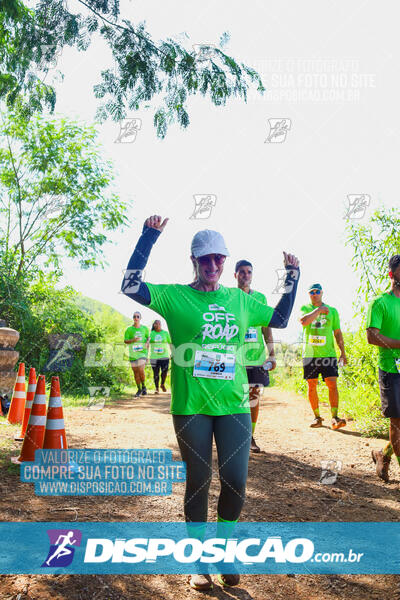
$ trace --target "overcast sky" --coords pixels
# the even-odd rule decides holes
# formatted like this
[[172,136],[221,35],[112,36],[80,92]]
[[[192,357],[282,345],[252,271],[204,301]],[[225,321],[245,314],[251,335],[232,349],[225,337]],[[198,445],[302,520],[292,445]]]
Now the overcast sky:
[[[73,263],[66,263],[64,280],[85,295],[103,301],[130,317],[138,306],[119,292],[122,274],[147,216],[157,214],[171,218],[154,249],[144,276],[149,283],[191,282],[190,241],[195,232],[206,227],[223,233],[230,253],[221,282],[226,286],[235,285],[233,274],[235,261],[244,257],[254,264],[253,288],[265,293],[271,306],[278,302],[276,270],[282,268],[282,249],[296,254],[301,260],[301,277],[295,311],[308,299],[307,285],[320,281],[325,291],[324,301],[338,308],[343,327],[350,326],[358,281],[351,267],[351,248],[345,247],[348,195],[362,195],[366,203],[364,224],[379,204],[398,205],[397,177],[399,150],[398,119],[399,94],[398,77],[398,6],[397,2],[333,1],[284,2],[256,1],[249,4],[228,0],[194,2],[121,0],[121,13],[135,23],[144,20],[155,41],[187,33],[185,44],[217,44],[222,33],[228,31],[231,37],[224,51],[258,70],[267,89],[263,97],[251,91],[248,104],[235,100],[218,109],[207,100],[198,97],[189,102],[191,125],[185,130],[171,126],[165,140],[158,140],[152,123],[153,111],[142,109],[128,116],[142,121],[135,140],[129,143],[116,143],[121,127],[112,120],[98,126],[105,154],[115,165],[117,191],[123,199],[132,200],[131,227],[112,236],[105,250],[109,266],[106,270],[83,272]],[[56,113],[93,122],[99,101],[94,98],[93,85],[100,80],[100,71],[113,63],[107,47],[98,39],[85,54],[65,47],[57,65],[66,77],[57,87]],[[208,219],[190,218],[194,210],[194,195],[204,195],[216,200]],[[281,339],[296,340],[300,328],[294,316],[287,331],[276,336]],[[156,315],[146,308],[142,310],[145,324],[150,324]],[[287,134],[270,135],[277,119]],[[71,9],[81,7],[75,0],[67,0]]]

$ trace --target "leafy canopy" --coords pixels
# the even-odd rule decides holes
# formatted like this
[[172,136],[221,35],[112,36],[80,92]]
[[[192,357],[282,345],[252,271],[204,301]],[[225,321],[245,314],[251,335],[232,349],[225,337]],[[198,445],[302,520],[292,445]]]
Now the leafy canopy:
[[374,213],[367,225],[350,223],[347,228],[348,235],[347,244],[353,248],[354,254],[352,260],[352,265],[360,277],[360,284],[358,290],[358,306],[363,314],[365,307],[365,302],[371,299],[371,297],[383,292],[388,286],[388,263],[391,256],[400,253],[400,210],[396,208],[386,208],[382,207]]
[[62,254],[78,259],[81,267],[86,268],[103,264],[101,249],[107,240],[106,232],[115,230],[128,221],[124,215],[126,207],[110,189],[113,177],[111,164],[103,159],[96,139],[98,135],[93,127],[65,119],[53,120],[37,115],[27,121],[18,114],[1,115],[0,124],[0,219],[4,233],[0,238],[1,261],[8,266],[9,277],[19,277],[25,272],[44,264],[59,268]]
[[221,106],[234,95],[246,101],[248,85],[255,85],[260,92],[265,91],[260,78],[255,70],[237,61],[222,51],[228,37],[224,32],[218,45],[187,48],[175,39],[168,37],[158,43],[153,40],[144,23],[134,24],[120,14],[120,0],[39,0],[32,9],[20,0],[2,0],[2,11],[0,15],[0,99],[5,99],[9,108],[17,105],[26,113],[41,111],[45,105],[53,111],[56,99],[54,89],[44,81],[46,73],[57,63],[57,58],[65,45],[86,51],[95,33],[107,41],[116,67],[102,71],[101,80],[95,87],[95,96],[103,100],[98,111],[98,118],[103,119],[110,117],[117,122],[152,101],[159,104],[154,109],[154,123],[158,136],[165,137],[169,123],[176,122],[186,128],[189,123],[187,103],[189,96],[199,94],[208,97],[214,105]]

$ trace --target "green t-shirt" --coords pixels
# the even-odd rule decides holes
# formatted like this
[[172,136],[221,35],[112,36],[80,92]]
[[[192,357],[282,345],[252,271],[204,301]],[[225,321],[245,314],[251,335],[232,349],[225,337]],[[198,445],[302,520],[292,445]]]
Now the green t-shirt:
[[171,339],[168,331],[160,330],[162,331],[156,331],[152,330],[150,333],[150,359],[165,359],[170,357],[170,351],[169,344],[171,344]]
[[[245,334],[245,340],[246,344],[244,348],[245,355],[244,356],[246,366],[258,366],[263,364],[266,359],[266,355],[262,331],[262,327],[250,327]],[[267,305],[267,301],[265,295],[257,291],[251,291],[250,294],[252,298],[265,305]]]
[[[381,334],[390,338],[400,340],[400,298],[396,297],[392,292],[387,292],[373,300],[369,306],[367,318],[367,328],[371,327],[379,329]],[[400,349],[395,349],[379,347],[379,365],[380,369],[387,372],[396,373],[400,372]],[[399,362],[399,367],[396,366],[396,358]]]
[[124,340],[127,340],[136,338],[135,342],[128,344],[129,352],[129,360],[134,361],[140,358],[147,358],[147,353],[146,342],[149,336],[149,331],[147,327],[142,324],[138,329],[132,325],[125,330]]
[[[340,329],[340,323],[338,311],[334,308],[324,303],[322,304],[330,310],[328,314],[321,314],[311,323],[303,328],[303,358],[331,357],[337,357],[334,341],[333,331]],[[312,312],[316,307],[310,303],[301,307],[301,316]]]
[[[171,410],[172,414],[189,415],[193,414],[222,415],[250,412],[248,396],[248,379],[241,355],[245,334],[249,326],[268,326],[273,312],[273,308],[265,306],[238,288],[228,288],[221,285],[218,290],[209,292],[198,291],[188,285],[176,284],[155,285],[147,283],[151,298],[149,307],[162,316],[167,322],[173,345],[171,372]],[[216,352],[226,356],[222,362],[218,363]],[[234,373],[234,377],[230,379],[227,374]]]

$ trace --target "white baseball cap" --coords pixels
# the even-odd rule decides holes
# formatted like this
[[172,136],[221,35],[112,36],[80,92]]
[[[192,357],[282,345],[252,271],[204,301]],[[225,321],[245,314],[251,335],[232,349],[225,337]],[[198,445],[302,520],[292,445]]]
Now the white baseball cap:
[[191,253],[195,258],[210,254],[220,254],[225,256],[229,256],[229,253],[226,247],[224,239],[220,232],[205,229],[198,232],[193,237],[191,245]]

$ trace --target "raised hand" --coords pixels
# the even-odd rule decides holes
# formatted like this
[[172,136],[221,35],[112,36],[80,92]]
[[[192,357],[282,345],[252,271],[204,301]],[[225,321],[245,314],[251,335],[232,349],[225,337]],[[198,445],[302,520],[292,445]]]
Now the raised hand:
[[284,265],[285,267],[288,266],[298,267],[299,265],[299,260],[295,255],[287,253],[284,251],[283,250],[284,260]]
[[161,216],[157,215],[153,215],[153,216],[148,217],[145,222],[145,226],[154,228],[159,231],[162,232],[164,229],[169,219],[170,218],[165,218],[162,222],[162,220]]

